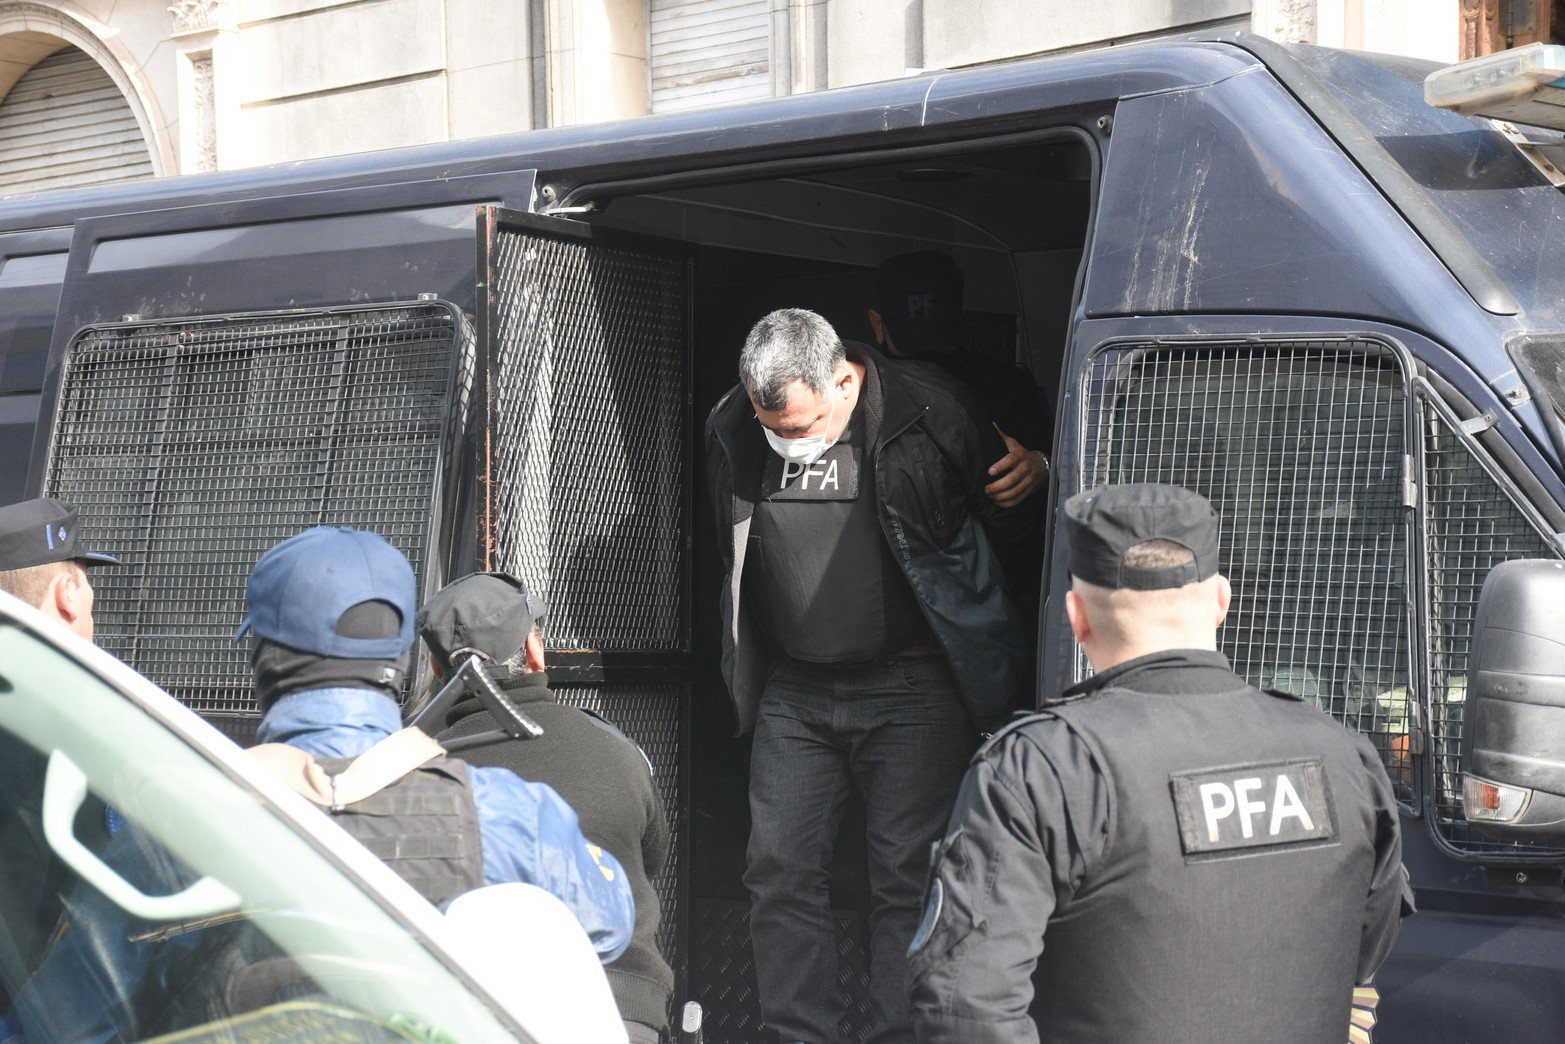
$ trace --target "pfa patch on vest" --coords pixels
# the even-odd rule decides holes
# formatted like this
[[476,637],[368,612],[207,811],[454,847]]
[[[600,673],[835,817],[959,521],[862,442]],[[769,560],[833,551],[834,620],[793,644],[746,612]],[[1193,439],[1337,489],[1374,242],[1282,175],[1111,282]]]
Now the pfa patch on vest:
[[1320,758],[1259,763],[1173,774],[1169,780],[1184,852],[1187,857],[1239,853],[1254,849],[1334,841],[1337,835],[1335,817]]
[[859,456],[851,444],[838,443],[812,463],[785,461],[775,453],[768,453],[762,480],[762,498],[771,501],[851,501],[857,499],[859,480]]

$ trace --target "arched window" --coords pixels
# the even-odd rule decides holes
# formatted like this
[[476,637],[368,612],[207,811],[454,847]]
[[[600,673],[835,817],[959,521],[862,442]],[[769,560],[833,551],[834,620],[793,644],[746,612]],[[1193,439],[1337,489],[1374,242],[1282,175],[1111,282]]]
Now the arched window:
[[38,62],[18,79],[0,102],[0,196],[48,189],[92,185],[154,176],[153,160],[132,108],[108,73],[85,52],[73,46],[66,46]]

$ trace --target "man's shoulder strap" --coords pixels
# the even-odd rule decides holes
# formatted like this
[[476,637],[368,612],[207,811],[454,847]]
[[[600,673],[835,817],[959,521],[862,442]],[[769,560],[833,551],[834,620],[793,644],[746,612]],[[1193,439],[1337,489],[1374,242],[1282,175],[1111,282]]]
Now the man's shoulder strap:
[[249,754],[278,775],[294,790],[321,807],[339,809],[367,799],[445,753],[443,746],[418,728],[405,728],[384,738],[351,762],[339,773],[332,775],[308,753],[284,743],[266,744],[249,749]]

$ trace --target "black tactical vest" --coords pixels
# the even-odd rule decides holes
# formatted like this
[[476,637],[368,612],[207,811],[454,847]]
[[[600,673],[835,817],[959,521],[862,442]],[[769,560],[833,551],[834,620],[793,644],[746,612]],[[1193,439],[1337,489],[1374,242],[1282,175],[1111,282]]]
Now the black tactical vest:
[[1101,859],[1049,921],[1035,981],[1038,991],[1033,1011],[1043,1039],[1065,1041],[1342,1041],[1346,1035],[1368,890],[1375,867],[1376,800],[1356,736],[1296,700],[1247,687],[1231,692],[1176,695],[1107,688],[1045,709],[1067,723],[1089,746],[1111,792],[1107,836]]
[[[484,884],[480,832],[467,764],[459,759],[438,756],[368,798],[343,808],[329,810],[334,820],[436,907]],[[354,758],[320,760],[321,767],[332,777],[344,772]]]

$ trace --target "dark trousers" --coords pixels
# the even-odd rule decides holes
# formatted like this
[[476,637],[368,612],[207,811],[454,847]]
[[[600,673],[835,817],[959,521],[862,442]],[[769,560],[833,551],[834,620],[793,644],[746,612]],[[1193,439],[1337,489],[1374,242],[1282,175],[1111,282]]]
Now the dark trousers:
[[752,825],[745,882],[752,895],[751,929],[761,1004],[767,1026],[785,1041],[834,1042],[845,1006],[839,992],[836,941],[828,894],[833,843],[850,789],[857,789],[865,804],[871,905],[870,988],[877,1042],[911,1040],[906,953],[919,920],[931,844],[942,835],[961,780],[977,742],[945,659],[936,657],[848,667],[782,666],[766,684],[755,730],[750,785]]

